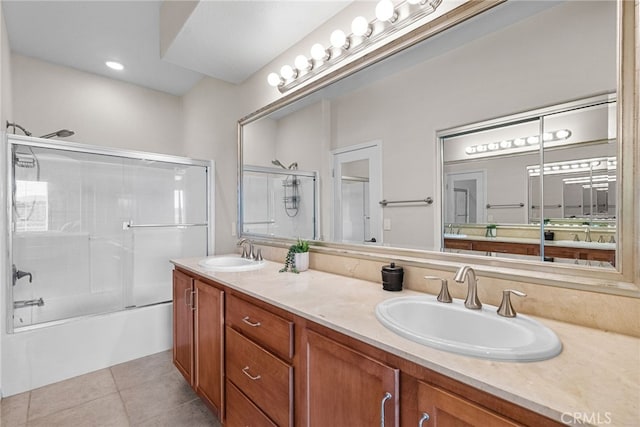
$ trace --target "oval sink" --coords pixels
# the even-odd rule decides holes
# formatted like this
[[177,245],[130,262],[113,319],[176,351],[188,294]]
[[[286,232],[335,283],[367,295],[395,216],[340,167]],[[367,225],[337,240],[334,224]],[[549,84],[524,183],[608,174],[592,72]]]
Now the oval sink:
[[248,271],[260,269],[264,267],[265,263],[264,261],[257,261],[236,256],[216,256],[206,258],[199,261],[198,264],[202,267],[209,270],[231,272]]
[[512,319],[497,315],[495,306],[483,306],[481,310],[472,310],[465,308],[463,301],[457,300],[449,304],[441,303],[431,296],[417,296],[415,297],[400,297],[387,300],[377,305],[376,316],[381,323],[394,332],[413,341],[438,349],[491,360],[520,362],[545,360],[556,356],[562,351],[562,344],[554,332],[540,323],[521,314]]

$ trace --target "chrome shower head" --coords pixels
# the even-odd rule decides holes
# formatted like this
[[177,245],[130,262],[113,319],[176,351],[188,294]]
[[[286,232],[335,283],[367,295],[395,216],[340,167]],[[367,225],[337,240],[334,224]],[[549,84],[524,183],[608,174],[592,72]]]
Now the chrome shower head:
[[284,169],[287,169],[279,160],[275,159],[274,161],[273,159],[271,163],[276,166],[278,166]]
[[61,129],[61,130],[41,136],[40,138],[45,138],[45,139],[49,138],[58,137],[62,137],[62,138],[71,136],[75,134],[76,133],[72,131],[67,129]]

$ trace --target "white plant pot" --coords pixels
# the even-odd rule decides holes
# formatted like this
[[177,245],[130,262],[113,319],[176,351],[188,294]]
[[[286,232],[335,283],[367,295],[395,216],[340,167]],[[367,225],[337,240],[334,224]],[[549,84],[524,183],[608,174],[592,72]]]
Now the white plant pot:
[[295,253],[294,257],[295,261],[295,268],[300,272],[308,270],[309,266],[309,252],[305,252],[303,253]]

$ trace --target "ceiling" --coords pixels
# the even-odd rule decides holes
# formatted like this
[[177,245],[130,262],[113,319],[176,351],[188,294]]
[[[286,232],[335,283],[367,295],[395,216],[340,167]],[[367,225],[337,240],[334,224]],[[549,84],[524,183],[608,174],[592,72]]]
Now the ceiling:
[[[204,0],[189,3],[193,9],[190,14],[176,17],[178,25],[161,54],[161,31],[160,21],[162,1],[98,1],[86,0],[60,1],[2,0],[2,6],[11,48],[13,52],[61,65],[113,78],[176,95],[184,94],[205,75],[236,84],[244,81],[349,4],[351,0],[328,0],[230,1]],[[126,67],[123,71],[115,71],[104,66],[107,59],[120,62]]]

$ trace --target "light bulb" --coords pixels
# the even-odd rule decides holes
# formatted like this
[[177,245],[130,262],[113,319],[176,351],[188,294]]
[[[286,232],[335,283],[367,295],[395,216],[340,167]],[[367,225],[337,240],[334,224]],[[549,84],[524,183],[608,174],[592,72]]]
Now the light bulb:
[[367,37],[371,34],[371,29],[367,20],[363,16],[358,16],[352,21],[351,28],[354,35],[362,37],[362,36]]
[[267,80],[269,85],[273,87],[276,87],[283,83],[282,78],[277,73],[273,72],[268,75]]
[[113,61],[107,61],[106,60],[105,65],[114,70],[118,71],[122,71],[124,68],[124,67],[121,63]]
[[525,140],[521,138],[517,138],[513,141],[514,145],[515,145],[519,147],[525,145]]
[[526,140],[529,145],[534,145],[539,143],[539,139],[538,136],[530,136],[532,137],[528,137],[527,140]]
[[397,15],[395,12],[393,4],[391,0],[380,0],[376,6],[375,13],[377,19],[381,21],[386,21],[393,22],[397,19]]
[[553,133],[549,132],[545,132],[543,135],[543,141],[551,141],[553,138]]
[[323,45],[319,43],[317,43],[312,46],[310,53],[312,58],[318,61],[323,61],[328,59],[329,55]]
[[286,80],[289,80],[296,77],[297,73],[290,65],[285,65],[281,68],[280,72],[282,77]]
[[466,148],[465,151],[468,154],[472,154],[476,153],[476,147],[474,146],[470,146]]
[[510,140],[505,140],[501,142],[500,145],[501,148],[510,148],[512,144],[512,141]]
[[310,69],[311,67],[311,63],[307,57],[303,55],[298,55],[295,59],[294,63],[296,68],[301,71],[305,71]]
[[493,142],[487,145],[488,149],[492,151],[497,150],[499,148],[499,144],[495,142]]
[[349,44],[348,44],[346,35],[343,31],[338,29],[338,30],[333,31],[330,37],[330,41],[332,46],[335,48],[340,49],[344,49],[348,48]]
[[571,134],[571,132],[565,129],[566,130],[560,130],[555,133],[555,137],[559,139],[564,139],[568,138]]
[[407,0],[407,3],[414,5],[417,4],[424,4],[425,2],[425,0]]

